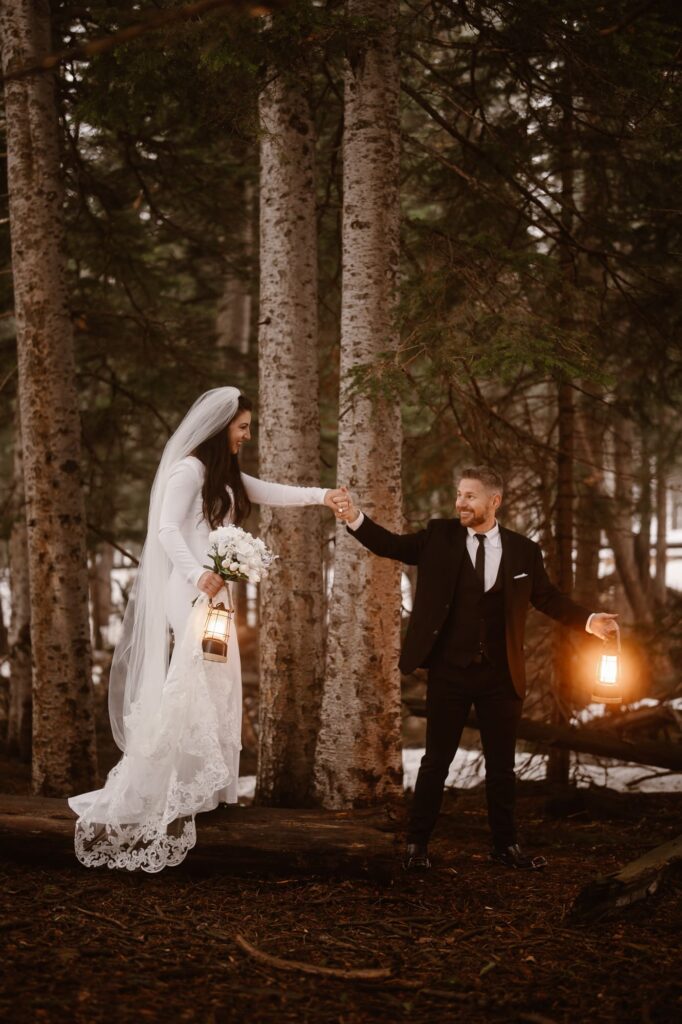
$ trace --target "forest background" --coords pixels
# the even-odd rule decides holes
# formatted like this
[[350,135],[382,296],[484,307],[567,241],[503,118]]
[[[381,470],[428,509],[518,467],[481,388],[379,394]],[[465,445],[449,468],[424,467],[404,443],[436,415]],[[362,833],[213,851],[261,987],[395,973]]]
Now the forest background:
[[[254,17],[246,4],[209,5],[93,55],[75,52],[85,39],[107,38],[144,15],[136,4],[53,4],[52,50],[67,51],[56,84],[69,314],[73,332],[95,674],[107,676],[110,618],[121,601],[111,576],[143,544],[149,489],[164,441],[199,392],[232,383],[256,400],[260,444],[245,451],[244,469],[289,482],[335,484],[348,482],[363,507],[396,528],[417,529],[434,515],[451,515],[456,474],[468,463],[492,463],[508,480],[503,522],[541,540],[552,576],[583,603],[620,612],[631,659],[626,697],[672,699],[680,687],[680,593],[667,584],[673,529],[682,527],[678,254],[680,250],[680,22],[677,4],[570,0],[491,3],[458,1],[392,5],[295,2],[271,6],[272,18]],[[329,590],[316,582],[314,653],[289,646],[290,680],[281,683],[282,640],[304,613],[275,593],[292,594],[296,577],[284,575],[263,590],[261,616],[272,628],[257,652],[242,615],[246,661],[261,683],[259,790],[264,802],[324,802],[335,807],[381,798],[399,788],[396,738],[401,709],[390,621],[381,666],[372,665],[368,646],[349,667],[338,663],[344,639],[365,633],[359,624],[400,615],[397,576],[362,576],[366,559],[330,522],[263,514],[260,528],[296,567],[303,556],[287,547],[297,531],[328,570],[343,548],[328,618]],[[95,773],[91,710],[78,726],[86,757],[57,767],[51,753],[71,727],[68,699],[54,710],[36,745],[29,621],[39,643],[40,574],[30,579],[17,396],[20,389],[6,180],[2,186],[0,305],[1,539],[8,593],[1,628],[6,744],[19,757],[29,758],[33,731],[34,789],[55,795]],[[342,215],[350,187],[377,191],[376,179],[348,141],[357,114],[349,106],[347,68],[361,68],[375,50],[389,63],[377,103],[400,104],[400,163],[395,125],[382,126],[388,145],[378,206],[390,227],[373,239],[377,267],[390,268],[389,327],[374,332],[371,346],[358,344],[349,307],[353,258]],[[580,659],[595,653],[532,622],[530,716],[562,724],[587,702],[587,683]],[[285,288],[303,297],[285,347],[270,312],[286,257],[273,241],[282,228],[308,225]],[[359,758],[368,774],[364,781],[328,780],[350,740],[363,747],[374,709],[389,710]],[[306,658],[308,707],[280,716]],[[386,277],[366,280],[362,301],[370,311],[386,304]],[[330,710],[337,693],[353,708],[352,732],[342,736]],[[366,708],[353,706],[352,688],[366,683],[374,672]],[[555,752],[549,771],[567,776],[568,758]],[[389,236],[399,202],[400,254]],[[45,400],[41,412],[46,424],[62,412]],[[155,6],[161,20],[181,5]],[[293,720],[301,746],[288,745]]]

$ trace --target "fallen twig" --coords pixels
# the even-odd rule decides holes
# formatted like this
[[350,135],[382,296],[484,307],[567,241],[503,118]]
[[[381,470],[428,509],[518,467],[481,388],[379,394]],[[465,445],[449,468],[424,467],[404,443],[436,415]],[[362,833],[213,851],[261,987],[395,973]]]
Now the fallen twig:
[[105,915],[75,906],[74,909],[78,912],[87,916],[104,921],[105,922],[116,926],[125,931],[129,930],[126,925],[114,918],[109,917]]
[[324,967],[302,962],[275,957],[257,949],[240,934],[235,934],[235,943],[245,952],[259,962],[284,970],[293,970],[313,975],[339,978],[349,980],[379,980],[391,977],[391,971],[387,968],[368,968],[348,969]]

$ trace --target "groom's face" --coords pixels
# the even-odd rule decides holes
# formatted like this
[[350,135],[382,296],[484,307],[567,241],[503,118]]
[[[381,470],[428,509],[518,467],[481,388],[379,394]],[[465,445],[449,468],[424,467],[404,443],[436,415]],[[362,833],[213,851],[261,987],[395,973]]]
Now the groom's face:
[[459,483],[455,508],[463,526],[476,529],[480,527],[491,528],[494,524],[496,512],[501,502],[501,496],[497,493],[489,491],[482,481],[476,479],[462,478]]

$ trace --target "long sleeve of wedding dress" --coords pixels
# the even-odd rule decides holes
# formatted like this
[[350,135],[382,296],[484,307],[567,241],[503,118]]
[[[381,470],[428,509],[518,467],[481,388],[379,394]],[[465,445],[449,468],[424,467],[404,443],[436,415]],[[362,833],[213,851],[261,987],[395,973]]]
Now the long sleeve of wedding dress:
[[[237,799],[241,737],[241,672],[237,632],[233,629],[225,664],[204,661],[200,642],[207,613],[207,599],[196,588],[208,554],[210,528],[203,516],[201,495],[205,469],[195,456],[186,456],[171,469],[163,493],[157,537],[173,568],[159,595],[175,637],[173,655],[155,705],[144,709],[134,702],[126,719],[126,750],[101,790],[70,798],[69,804],[77,814],[75,845],[77,857],[84,865],[155,872],[180,863],[196,841],[195,814],[215,808],[219,802],[235,803]],[[324,488],[291,486],[263,481],[243,474],[244,486],[252,503],[295,507],[324,504]]]
[[202,475],[199,461],[192,458],[185,458],[174,467],[167,484],[161,509],[159,528],[159,539],[175,569],[186,582],[194,586],[205,571],[203,565],[189,547],[182,532],[192,528],[192,512],[196,513],[197,499],[200,495],[202,484]]
[[281,507],[301,507],[311,505],[323,505],[327,489],[315,487],[301,487],[264,481],[242,473],[242,478],[247,495],[252,503]]

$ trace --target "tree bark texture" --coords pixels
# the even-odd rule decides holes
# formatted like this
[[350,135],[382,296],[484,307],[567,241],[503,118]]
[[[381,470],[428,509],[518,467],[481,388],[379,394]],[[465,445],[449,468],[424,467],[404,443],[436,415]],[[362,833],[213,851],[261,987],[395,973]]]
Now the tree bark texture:
[[[314,128],[310,110],[306,75],[294,80],[279,75],[264,90],[259,101],[262,127],[261,152],[260,239],[261,263],[259,333],[259,441],[260,473],[264,479],[309,486],[319,484],[320,465],[317,342],[317,265],[314,166]],[[259,756],[256,797],[261,804],[288,806],[306,804],[312,801],[314,752],[318,729],[324,660],[323,626],[322,515],[319,508],[281,509],[261,508],[261,533],[268,546],[280,556],[270,577],[261,586]]]
[[[343,254],[338,479],[354,491],[362,509],[392,530],[401,530],[401,424],[399,407],[392,401],[349,392],[353,371],[397,347],[396,303],[399,250],[399,82],[396,33],[398,3],[375,0],[348,0],[348,15],[374,20],[363,44],[348,57],[345,73]],[[400,623],[400,566],[371,556],[340,526],[337,531],[322,718],[316,764],[317,797],[325,806],[337,808],[367,805],[401,796],[400,681],[397,665]]]
[[[612,411],[611,417],[614,434],[614,462],[615,494],[609,494],[600,475],[595,474],[594,487],[595,498],[603,510],[603,526],[609,545],[613,552],[616,571],[635,619],[642,623],[650,623],[652,619],[651,609],[638,584],[638,572],[634,554],[634,544],[632,526],[632,495],[629,453],[631,449],[630,424]],[[592,465],[597,465],[598,453],[590,434],[590,425],[582,408],[578,408],[579,435]]]
[[666,579],[667,571],[667,556],[668,502],[666,461],[664,455],[659,450],[656,457],[656,508],[657,530],[655,557],[654,595],[657,602],[660,606],[665,606],[667,597]]
[[[574,463],[575,453],[574,430],[574,394],[571,382],[561,376],[557,383],[558,430],[556,467],[557,475],[557,497],[554,517],[557,585],[563,593],[570,595],[573,585],[574,485]],[[565,71],[563,109],[558,151],[562,201],[561,222],[566,235],[562,237],[559,252],[564,290],[561,319],[563,328],[569,332],[574,326],[572,296],[575,274],[571,251],[565,239],[573,229],[575,141],[574,137],[573,92],[569,68]],[[553,658],[554,664],[552,722],[562,724],[568,721],[571,697],[570,658],[570,642],[563,629],[555,623],[553,641]],[[567,751],[551,750],[547,764],[547,780],[568,783],[569,771],[569,760]]]
[[30,603],[27,535],[24,495],[22,443],[18,409],[15,418],[14,455],[11,512],[11,525],[8,552],[10,580],[11,614],[8,639],[9,664],[10,668],[8,730],[7,738],[8,750],[25,762],[30,762],[31,756],[32,673],[31,666]]
[[104,543],[97,546],[91,553],[89,568],[89,576],[92,630],[92,642],[94,650],[100,651],[104,649],[108,642],[108,628],[113,609],[111,590],[111,581],[114,564],[114,550],[111,545]]
[[[557,497],[555,514],[556,560],[557,585],[564,594],[571,594],[573,585],[574,476],[574,402],[572,385],[565,380],[558,383],[558,443],[557,466]],[[563,724],[569,720],[571,691],[570,658],[571,646],[564,627],[555,623],[553,636],[554,684],[552,723]],[[556,749],[550,751],[547,764],[547,780],[568,783],[570,765],[567,751]]]
[[218,347],[222,350],[235,350],[244,355],[248,355],[252,324],[252,294],[249,269],[253,256],[254,238],[254,209],[253,192],[251,184],[247,183],[243,185],[243,199],[242,222],[240,232],[242,257],[245,267],[240,274],[236,271],[229,272],[225,280],[224,291],[218,304],[216,320],[216,331]]
[[616,568],[635,619],[640,623],[650,624],[653,620],[651,606],[643,590],[635,554],[633,523],[633,463],[632,458],[634,431],[632,421],[614,411],[614,451],[615,499],[612,505],[611,523],[607,532],[614,555]]
[[[5,84],[12,263],[18,346],[18,386],[22,427],[30,589],[33,672],[33,786],[36,794],[61,795],[91,787],[97,772],[90,661],[84,503],[80,479],[80,428],[76,389],[73,332],[67,303],[58,126],[53,75],[39,72]],[[0,33],[3,73],[40,58],[51,51],[49,4],[44,0],[6,0],[0,8]]]
[[595,437],[604,427],[595,414],[596,403],[591,398],[582,398],[576,402],[575,431],[576,455],[576,484],[577,498],[575,522],[576,548],[574,595],[578,602],[597,609],[599,605],[599,565],[601,542],[601,528],[603,520],[603,500],[599,493],[598,485],[600,474],[596,467],[590,465],[590,450],[589,439],[583,436],[583,431],[590,430]]

